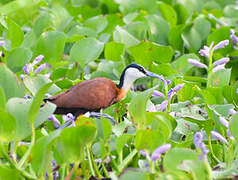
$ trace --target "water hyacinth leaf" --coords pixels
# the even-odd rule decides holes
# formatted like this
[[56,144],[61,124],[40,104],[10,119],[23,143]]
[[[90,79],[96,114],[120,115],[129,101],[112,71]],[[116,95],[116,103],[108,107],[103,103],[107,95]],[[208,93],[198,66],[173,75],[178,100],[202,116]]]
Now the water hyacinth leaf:
[[42,54],[45,56],[44,60],[50,63],[55,62],[56,62],[60,60],[64,50],[65,42],[65,37],[64,33],[60,32],[46,32],[42,34],[36,45],[34,53],[37,54]]
[[211,80],[212,81],[208,82],[209,83],[214,87],[221,87],[229,85],[231,73],[231,69],[221,69],[223,70],[216,71],[216,72],[212,74]]
[[146,180],[150,177],[149,176],[146,172],[139,172],[134,170],[133,172],[133,170],[129,170],[127,171],[120,176],[119,180],[129,180],[133,179],[140,180]]
[[97,34],[103,31],[106,27],[108,23],[106,18],[101,15],[99,16],[95,16],[86,20],[84,23],[84,26],[92,29],[96,31]]
[[151,66],[151,71],[164,76],[171,76],[177,74],[175,70],[173,68],[170,63],[166,63],[158,64],[152,63]]
[[65,79],[59,80],[58,79],[55,83],[55,85],[62,89],[68,89],[72,87],[73,86],[73,82],[70,80],[66,78]]
[[112,41],[108,43],[105,46],[104,55],[107,60],[117,61],[121,61],[122,60],[122,56],[124,56],[125,50],[125,46],[124,44]]
[[171,27],[170,31],[169,32],[169,44],[175,49],[181,51],[179,52],[183,52],[184,46],[183,48],[184,44],[182,37],[182,33],[184,26],[182,25],[177,25],[179,26],[175,26]]
[[103,51],[104,45],[103,43],[99,41],[94,38],[90,37],[91,38],[86,38],[79,41],[72,46],[70,53],[70,57],[74,62],[78,62],[79,64],[82,68],[90,62],[97,59]]
[[128,32],[122,28],[118,26],[116,26],[115,31],[113,33],[113,39],[115,42],[119,42],[123,44],[125,44],[126,48],[130,48],[128,47],[134,46],[140,43],[141,42]]
[[195,96],[197,87],[196,88],[196,83],[185,83],[184,87],[180,90],[177,93],[178,100],[181,102],[183,102],[187,100],[190,100]]
[[164,3],[160,3],[158,4],[159,10],[163,18],[169,22],[171,27],[176,25],[177,23],[177,15],[175,11],[172,6],[169,5]]
[[162,132],[158,130],[144,129],[140,129],[136,131],[135,146],[137,150],[146,150],[144,149],[150,150],[150,152],[154,151],[157,147],[163,144],[164,144],[165,140],[166,140],[164,136],[163,132]]
[[50,15],[45,13],[46,14],[41,14],[35,21],[33,25],[33,30],[34,34],[38,37],[43,33],[45,29],[49,28],[52,23],[52,20]]
[[5,18],[5,21],[7,25],[6,33],[7,35],[7,39],[11,41],[11,49],[15,49],[13,48],[18,47],[20,46],[24,39],[24,33],[21,29],[21,27],[12,20],[9,18]]
[[224,104],[224,98],[222,92],[222,88],[218,87],[217,88],[213,87],[215,88],[209,88],[202,90],[199,91],[205,100],[206,103],[209,104]]
[[115,147],[118,154],[119,156],[120,154],[123,150],[123,149],[125,146],[125,144],[127,144],[132,140],[133,136],[134,135],[128,134],[124,134],[120,136],[116,139],[116,142]]
[[16,127],[17,123],[15,118],[10,114],[9,113],[4,111],[0,109],[0,123],[1,121],[0,126],[0,140],[4,142],[9,142],[13,140],[15,136],[16,131]]
[[31,106],[28,113],[28,121],[31,123],[33,123],[37,116],[37,114],[40,109],[40,107],[42,103],[42,101],[49,88],[52,84],[53,83],[49,83],[45,85],[40,88],[39,91],[38,91],[33,99]]
[[168,23],[162,17],[155,15],[150,15],[145,17],[149,26],[150,31],[149,34],[149,39],[150,41],[158,43],[162,45],[168,45],[168,36],[170,28]]
[[48,135],[49,136],[44,136],[38,139],[37,143],[33,146],[32,153],[32,167],[34,171],[38,175],[40,175],[45,172],[45,170],[47,167],[47,160],[48,162],[51,154],[50,151],[51,150],[51,146],[55,139],[60,135],[61,131],[53,131],[53,132]]
[[172,149],[166,153],[164,159],[163,164],[166,171],[173,171],[180,170],[176,168],[183,162],[181,161],[188,160],[197,160],[198,158],[198,153],[189,149],[181,148],[174,148]]
[[52,72],[52,73],[50,77],[51,80],[57,80],[57,79],[65,77],[67,73],[68,69],[66,68],[58,68],[56,69]]
[[194,54],[186,54],[182,56],[177,59],[171,63],[172,66],[174,70],[176,70],[177,73],[183,74],[187,74],[192,67],[193,69],[193,65],[192,65],[188,63],[188,59],[194,59],[198,61],[200,61],[200,59]]
[[[26,87],[33,95],[33,96],[36,95],[36,94],[40,88],[46,84],[51,82],[51,80],[50,80],[43,75],[39,74],[39,75],[31,77],[32,76],[28,76],[24,78],[23,82]],[[48,93],[53,94],[54,94],[60,91],[61,89],[59,87],[54,84],[49,88]]]
[[67,32],[67,41],[77,41],[83,38],[84,37],[96,37],[97,35],[95,31],[93,29],[85,27],[82,27],[78,25],[77,25],[73,27],[68,31],[70,32]]
[[96,134],[96,127],[92,123],[88,124],[84,123],[86,124],[74,127],[72,127],[63,129],[60,135],[57,139],[56,147],[57,149],[58,154],[57,161],[59,164],[64,163],[70,163],[77,162],[81,160],[83,160],[84,154],[84,148],[91,143],[91,142],[94,138]]
[[97,127],[97,137],[102,138],[104,141],[105,142],[107,141],[110,136],[110,135],[112,131],[112,126],[110,122],[111,121],[103,117],[100,118],[102,119],[97,119],[95,120]]
[[224,16],[233,18],[237,18],[238,17],[237,12],[238,14],[238,11],[236,7],[236,6],[231,5],[227,5],[224,9]]
[[172,58],[174,53],[172,48],[169,46],[161,46],[155,43],[147,41],[143,42],[141,42],[141,43],[135,46],[130,47],[129,50],[129,51],[135,59],[137,63],[142,65],[146,67],[149,67],[152,63],[153,62],[162,63],[166,63],[170,62]]
[[200,36],[201,37],[202,41],[205,41],[207,38],[210,32],[211,26],[210,22],[209,21],[205,19],[206,18],[202,16],[198,16],[194,21],[193,24],[194,22],[194,27],[200,35]]
[[232,117],[232,119],[229,124],[229,128],[232,135],[233,136],[237,139],[238,139],[238,114],[234,114]]
[[189,14],[185,7],[181,4],[180,3],[176,3],[173,7],[177,14],[177,24],[186,24],[186,20],[189,18]]
[[28,63],[29,63],[32,57],[32,53],[31,50],[27,49],[28,48],[19,47],[17,48],[16,48],[9,52],[8,56],[7,57],[7,66],[15,73],[22,70],[23,66]]
[[7,100],[12,97],[23,97],[24,95],[24,90],[22,85],[18,83],[16,78],[12,71],[8,69],[6,65],[4,63],[0,63],[0,85],[3,89],[5,94],[6,100]]
[[5,94],[4,90],[0,85],[0,110],[3,109],[1,110],[5,110],[6,102]]
[[20,171],[19,171],[8,166],[3,164],[1,164],[0,167],[0,179],[6,179],[6,177],[10,180],[11,178],[11,180],[15,179],[16,180],[24,178],[20,175]]
[[128,108],[130,115],[131,118],[133,123],[137,125],[138,128],[142,128],[145,127],[146,121],[146,113],[145,115],[146,109],[146,105],[148,100],[152,93],[154,89],[155,88],[151,88],[151,89],[139,93],[134,96],[131,101]]

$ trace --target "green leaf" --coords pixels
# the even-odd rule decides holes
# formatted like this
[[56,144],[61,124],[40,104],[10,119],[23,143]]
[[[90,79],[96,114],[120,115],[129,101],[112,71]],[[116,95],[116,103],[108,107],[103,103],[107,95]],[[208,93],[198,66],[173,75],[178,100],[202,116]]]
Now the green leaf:
[[208,88],[206,89],[200,91],[200,92],[205,100],[206,103],[209,104],[223,104],[224,102],[224,98],[222,94],[222,88]]
[[155,15],[149,15],[151,16],[147,16],[146,19],[149,26],[150,32],[149,37],[151,41],[164,45],[167,45],[168,43],[168,36],[170,28],[169,27],[168,23],[162,17]]
[[70,58],[74,61],[79,63],[79,64],[82,68],[90,62],[97,59],[103,51],[104,45],[103,43],[99,41],[94,38],[87,38],[83,39],[74,44],[70,52]]
[[126,48],[128,48],[132,46],[134,46],[138,44],[139,44],[139,40],[137,39],[132,35],[122,28],[118,26],[116,26],[115,31],[113,33],[113,40],[117,42],[119,42],[125,44]]
[[52,23],[51,20],[51,16],[48,14],[41,14],[35,21],[33,25],[33,32],[35,33],[36,37],[38,37],[43,33],[45,29],[49,28]]
[[32,155],[32,162],[31,162],[33,170],[35,171],[38,176],[44,173],[47,167],[47,163],[50,159],[51,152],[50,154],[50,152],[53,141],[60,135],[61,131],[56,131],[58,130],[54,131],[47,136],[45,136],[41,137],[33,147],[31,155]]
[[164,3],[159,3],[158,5],[160,13],[161,13],[162,17],[170,23],[170,26],[173,26],[177,24],[177,15],[175,11],[172,6],[169,5]]
[[21,47],[17,48],[16,48],[9,52],[8,56],[7,57],[7,65],[12,71],[16,73],[17,72],[21,71],[24,65],[30,62],[30,61],[32,57],[32,52],[28,49]]
[[45,95],[52,84],[53,83],[49,83],[40,88],[36,95],[35,96],[33,100],[30,108],[28,114],[28,120],[30,123],[34,123],[35,119],[36,119],[38,111],[40,110],[40,107],[42,103],[42,101],[45,96]]
[[91,142],[94,138],[96,134],[96,129],[95,125],[89,122],[84,122],[86,123],[79,125],[81,126],[72,127],[63,129],[59,137],[58,138],[56,146],[57,147],[58,155],[58,162],[61,163],[70,163],[77,162],[83,160],[84,154],[84,148],[91,143]]
[[104,139],[106,142],[110,136],[112,132],[112,126],[110,120],[106,119],[107,118],[103,118],[101,119],[102,123],[102,126]]
[[35,48],[35,55],[43,54],[45,57],[44,59],[48,62],[50,63],[55,62],[60,60],[64,50],[65,42],[65,37],[64,33],[54,31],[56,32],[46,32],[42,34]]
[[186,54],[182,56],[177,59],[174,60],[176,61],[173,61],[171,65],[172,65],[173,69],[177,71],[177,73],[186,74],[188,72],[189,72],[190,69],[194,67],[194,66],[188,63],[188,59],[190,58],[200,61],[200,59],[194,54]]
[[5,110],[6,102],[5,94],[4,90],[0,85],[0,110]]
[[[25,77],[23,81],[24,84],[29,91],[34,95],[36,95],[36,94],[40,88],[46,84],[51,82],[51,80],[50,80],[43,75],[38,75],[36,76],[32,76],[34,77],[29,76]],[[54,83],[49,89],[48,93],[53,94],[54,94],[60,91],[61,90],[58,86],[57,87]]]
[[229,124],[229,128],[232,135],[233,136],[237,139],[238,139],[238,114],[237,113],[233,115],[232,118],[232,119]]
[[116,141],[115,147],[118,154],[119,156],[123,150],[123,149],[125,146],[125,144],[132,140],[133,136],[134,135],[128,134],[123,134],[117,138]]
[[148,100],[152,93],[154,89],[154,87],[143,92],[137,93],[132,99],[130,103],[128,108],[132,122],[137,125],[138,129],[145,127],[146,123],[146,105]]
[[211,80],[210,83],[213,87],[221,87],[229,85],[231,73],[231,69],[224,69],[220,70],[212,74]]
[[13,137],[14,138],[16,131],[16,119],[7,112],[4,111],[0,109],[0,139],[1,141],[8,142],[12,141]]
[[173,75],[177,74],[176,72],[172,67],[170,63],[166,63],[158,64],[153,63],[151,66],[151,68],[150,68],[152,72],[155,72],[156,74],[160,74],[167,77]]
[[174,6],[174,10],[176,11],[177,15],[177,24],[185,24],[188,18],[189,18],[189,14],[185,7],[181,4],[180,3],[176,3]]
[[161,46],[157,44],[151,42],[145,41],[146,42],[141,42],[141,43],[135,46],[130,47],[129,50],[130,52],[133,56],[138,64],[142,64],[141,65],[149,68],[152,63],[153,62],[162,63],[166,63],[170,62],[173,56],[173,49],[169,46]]
[[147,180],[149,177],[146,172],[141,172],[130,170],[127,171],[120,176],[119,180],[130,180],[134,179],[139,180]]
[[14,74],[7,68],[5,64],[1,63],[0,64],[0,85],[3,89],[5,93],[6,100],[7,100],[12,97],[23,97],[24,95],[24,90],[22,85],[18,83],[16,79]]
[[209,21],[207,20],[202,16],[198,16],[194,21],[193,24],[194,22],[194,26],[193,26],[197,31],[199,33],[202,40],[203,41],[205,41],[210,33],[211,25]]
[[[24,39],[24,33],[21,29],[21,27],[14,22],[14,21],[9,18],[5,18],[5,19],[7,26],[7,32],[6,30],[7,40],[8,38],[11,42],[11,49],[15,48],[16,47],[20,46]],[[1,13],[1,9],[0,11]]]
[[183,48],[184,44],[182,37],[182,33],[184,26],[182,25],[177,25],[179,26],[174,26],[170,29],[169,34],[169,43],[173,48],[182,52],[183,52],[184,46]]
[[178,170],[177,167],[183,162],[181,161],[188,160],[197,160],[198,158],[198,153],[193,151],[189,149],[181,148],[174,148],[167,152],[164,158],[163,164],[166,171],[168,171],[172,172]]
[[154,150],[165,142],[164,133],[158,130],[144,129],[140,129],[136,131],[135,146],[137,150],[145,150],[145,149],[150,151],[150,152],[154,151]]
[[6,165],[2,164],[0,166],[0,179],[6,179],[7,176],[7,179],[12,180],[18,180],[23,178],[20,176],[20,172],[18,170],[14,169],[11,168]]
[[104,55],[107,60],[117,61],[121,61],[123,56],[124,56],[125,50],[125,46],[124,44],[112,41],[108,43],[105,46]]
[[86,20],[84,23],[84,26],[92,29],[96,31],[97,34],[103,31],[106,27],[108,23],[106,18],[101,15],[99,16],[95,16]]

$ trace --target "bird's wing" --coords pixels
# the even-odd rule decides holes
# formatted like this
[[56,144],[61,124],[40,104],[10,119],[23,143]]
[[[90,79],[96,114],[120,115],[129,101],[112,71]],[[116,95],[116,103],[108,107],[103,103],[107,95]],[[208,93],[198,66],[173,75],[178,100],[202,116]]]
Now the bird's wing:
[[79,108],[86,109],[90,110],[105,108],[109,106],[114,103],[116,98],[118,94],[118,90],[114,83],[109,79],[105,78],[95,78],[95,79],[84,81],[80,83],[77,84],[67,91],[50,98],[51,102],[57,105],[57,107],[64,108]]

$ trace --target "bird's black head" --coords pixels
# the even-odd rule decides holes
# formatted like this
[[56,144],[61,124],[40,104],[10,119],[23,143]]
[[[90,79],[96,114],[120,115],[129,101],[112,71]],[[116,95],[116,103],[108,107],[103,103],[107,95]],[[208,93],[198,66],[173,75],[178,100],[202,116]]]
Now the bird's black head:
[[147,76],[158,78],[158,75],[150,72],[146,70],[143,66],[136,64],[131,64],[127,66],[123,71],[120,78],[120,84],[116,86],[118,86],[118,88],[122,88],[123,84],[125,80],[125,79],[129,81],[134,81],[139,78],[141,78]]

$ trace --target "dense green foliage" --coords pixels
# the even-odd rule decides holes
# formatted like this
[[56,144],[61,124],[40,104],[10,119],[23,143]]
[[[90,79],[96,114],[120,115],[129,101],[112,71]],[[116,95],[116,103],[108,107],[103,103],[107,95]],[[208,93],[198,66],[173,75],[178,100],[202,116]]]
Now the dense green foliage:
[[[105,178],[129,180],[130,179],[217,179],[232,178],[238,175],[238,116],[236,112],[238,104],[238,33],[238,3],[233,0],[33,0],[0,0],[0,179],[74,179]],[[62,92],[83,80],[98,77],[107,77],[117,82],[123,69],[128,65],[135,62],[142,65],[150,71],[164,76],[164,81],[148,78],[139,79],[135,82],[134,91],[129,92],[126,98],[103,111],[113,117],[118,122],[115,126],[106,118],[99,119],[80,116],[72,127],[57,130],[54,119],[48,120],[56,108],[54,104],[48,103],[41,108],[43,98]],[[57,116],[60,125],[64,124],[65,117]]]

